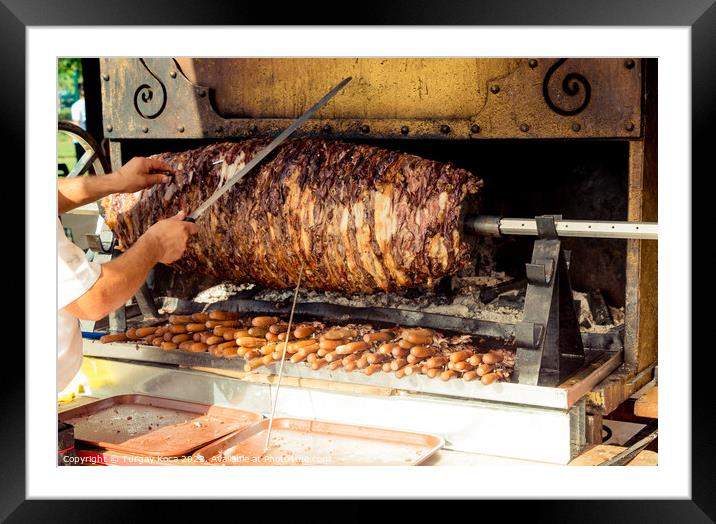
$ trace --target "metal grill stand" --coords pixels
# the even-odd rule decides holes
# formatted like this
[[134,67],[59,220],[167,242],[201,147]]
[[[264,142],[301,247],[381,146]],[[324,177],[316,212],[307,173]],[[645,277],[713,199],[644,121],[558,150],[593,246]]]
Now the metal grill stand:
[[585,357],[572,295],[568,271],[568,253],[563,250],[556,231],[555,221],[561,220],[561,215],[543,215],[536,218],[539,239],[535,241],[531,263],[525,265],[528,283],[525,300],[523,320],[515,325],[516,359],[516,378],[520,384],[547,386],[556,386],[584,365]]

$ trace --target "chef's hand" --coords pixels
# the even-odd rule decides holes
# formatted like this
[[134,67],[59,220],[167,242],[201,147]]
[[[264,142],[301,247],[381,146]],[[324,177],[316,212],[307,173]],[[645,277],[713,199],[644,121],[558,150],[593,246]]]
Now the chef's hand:
[[166,163],[157,159],[153,159],[142,157],[134,157],[120,168],[115,174],[118,190],[117,192],[126,193],[132,193],[159,183],[166,183],[172,179],[166,173],[172,173],[172,168]]
[[184,221],[186,214],[183,210],[176,215],[170,218],[158,221],[147,230],[142,237],[151,242],[156,251],[155,253],[157,261],[165,264],[169,264],[181,258],[185,251],[190,235],[196,234],[199,228],[195,223]]

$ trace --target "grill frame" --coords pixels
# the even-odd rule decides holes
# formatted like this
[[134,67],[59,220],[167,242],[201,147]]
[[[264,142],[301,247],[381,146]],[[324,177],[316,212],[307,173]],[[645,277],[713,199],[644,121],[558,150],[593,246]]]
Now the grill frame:
[[[578,133],[572,122],[575,115],[563,115],[553,110],[547,121],[560,123],[543,133],[538,126],[528,124],[526,132],[522,120],[498,109],[526,101],[520,108],[545,106],[545,96],[535,96],[523,81],[526,70],[521,64],[513,73],[504,78],[498,91],[490,90],[483,114],[476,110],[474,119],[353,119],[347,118],[317,119],[307,125],[301,134],[337,138],[385,138],[406,139],[419,137],[433,140],[484,139],[509,137],[530,139],[551,138],[578,140],[595,136],[587,126],[581,125]],[[121,76],[120,69],[108,70],[125,59],[100,59],[103,122],[113,168],[119,167],[123,160],[124,141],[133,139],[160,138],[179,141],[190,138],[214,140],[272,134],[286,126],[290,119],[238,118],[224,119],[215,112],[211,103],[211,89],[193,84],[180,71],[172,78],[171,71],[178,64],[172,59],[155,60],[149,71],[150,76],[161,81],[167,101],[182,101],[177,107],[201,107],[200,132],[190,125],[167,120],[160,126],[161,117],[132,119],[129,112],[115,112],[127,100],[106,89],[110,82],[103,78],[109,75],[113,83]],[[599,409],[606,413],[650,379],[648,371],[656,361],[657,336],[656,303],[656,243],[629,239],[627,250],[627,276],[624,335],[624,363],[620,376],[620,386],[603,390],[605,398]],[[633,70],[640,78],[638,85],[639,109],[629,117],[630,122],[611,125],[601,136],[625,141],[629,144],[628,176],[629,220],[656,221],[657,184],[656,179],[656,60],[638,59]],[[478,117],[482,114],[505,120],[501,132],[486,128]],[[620,82],[605,78],[608,93],[617,98]],[[546,78],[545,69],[554,67],[559,59],[539,59],[545,70],[538,68]],[[127,93],[132,101],[136,94],[136,82]],[[139,64],[139,72],[146,77],[148,69],[144,64]],[[214,129],[207,125],[207,117],[218,124]],[[163,116],[178,115],[165,107]],[[120,115],[110,123],[108,118],[110,114]],[[151,304],[145,295],[139,304]],[[164,81],[168,78],[175,80],[174,86]],[[587,75],[593,84],[596,77]],[[596,63],[603,59],[591,59]]]

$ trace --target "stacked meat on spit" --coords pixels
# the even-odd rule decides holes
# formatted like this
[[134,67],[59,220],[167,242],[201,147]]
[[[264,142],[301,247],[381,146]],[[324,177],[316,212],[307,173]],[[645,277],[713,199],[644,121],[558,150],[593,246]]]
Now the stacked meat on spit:
[[[433,284],[438,278],[454,273],[469,264],[469,247],[461,230],[466,200],[473,200],[483,182],[469,172],[451,165],[366,145],[315,139],[291,140],[280,147],[276,155],[249,173],[198,219],[199,232],[191,241],[183,258],[172,265],[178,270],[201,273],[236,282],[251,282],[271,288],[292,288],[297,284],[299,271],[303,264],[302,288],[364,293]],[[268,143],[266,138],[234,143],[213,144],[190,151],[155,155],[172,166],[175,172],[171,183],[157,185],[133,194],[113,194],[102,200],[106,221],[124,248],[129,247],[156,221],[173,216],[180,210],[192,212]]]

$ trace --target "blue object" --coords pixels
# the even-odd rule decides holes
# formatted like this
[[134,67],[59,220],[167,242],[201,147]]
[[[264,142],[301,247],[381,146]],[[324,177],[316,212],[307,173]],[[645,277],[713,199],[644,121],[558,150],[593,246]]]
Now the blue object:
[[88,339],[97,340],[101,338],[103,336],[107,334],[108,333],[100,332],[90,332],[82,331],[82,337]]

